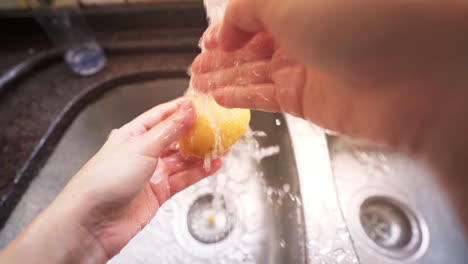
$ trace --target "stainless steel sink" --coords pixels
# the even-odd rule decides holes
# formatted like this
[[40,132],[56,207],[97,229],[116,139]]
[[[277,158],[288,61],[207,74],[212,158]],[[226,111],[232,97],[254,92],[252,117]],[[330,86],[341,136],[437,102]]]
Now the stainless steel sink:
[[[368,148],[338,137],[327,137],[323,130],[303,120],[287,115],[253,112],[250,135],[239,142],[225,159],[223,169],[215,175],[200,182],[175,196],[162,207],[156,216],[110,263],[203,263],[412,263],[462,263],[468,257],[462,233],[445,200],[423,166],[400,154]],[[127,122],[148,108],[181,95],[188,85],[188,80],[179,78],[142,82],[115,87],[95,103],[85,108],[68,129],[46,164],[34,180],[9,219],[0,236],[0,247],[3,247],[43,209],[47,206],[73,175],[102,145],[111,130]],[[214,229],[207,226],[207,212],[220,224]],[[221,197],[222,205],[215,210],[211,207],[213,197]]]
[[426,165],[404,154],[377,148],[368,144],[340,137],[329,136],[328,139],[333,175],[341,209],[361,263],[378,263],[385,264],[408,263],[468,263],[468,245],[460,224],[448,201],[445,191],[435,182],[432,172]]

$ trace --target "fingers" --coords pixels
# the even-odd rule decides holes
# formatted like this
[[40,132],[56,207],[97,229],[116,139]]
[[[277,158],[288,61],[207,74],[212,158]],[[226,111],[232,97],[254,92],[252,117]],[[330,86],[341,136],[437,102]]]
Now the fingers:
[[208,50],[200,54],[194,61],[191,67],[191,72],[195,75],[227,68],[238,66],[248,62],[263,60],[271,58],[274,51],[274,41],[271,36],[265,33],[256,35],[248,45],[240,50],[233,52],[225,52],[219,49]]
[[264,60],[262,61],[257,61],[245,64],[238,67],[235,67],[224,69],[210,73],[194,75],[192,78],[192,85],[197,90],[205,93],[210,92],[218,88],[228,86],[241,86],[249,84],[254,84],[271,83],[270,61]]
[[137,117],[133,120],[122,127],[119,131],[126,135],[131,136],[137,136],[142,134],[148,131],[163,120],[164,120],[176,111],[183,103],[188,100],[185,98],[181,97],[172,101],[156,106]]
[[160,163],[164,163],[165,171],[170,175],[174,174],[193,166],[195,163],[201,161],[197,158],[185,157],[179,152],[175,152],[170,155],[163,157],[161,157],[159,161]]
[[154,194],[157,198],[160,206],[171,197],[171,192],[169,182],[169,174],[165,165],[165,163],[159,161],[157,167],[152,176],[149,183]]
[[193,167],[201,163],[200,159],[193,159],[182,157],[179,152],[175,152],[171,154],[160,158],[157,165],[156,169],[153,174],[150,180],[150,184],[152,189],[154,193],[161,205],[164,201],[168,200],[172,195],[170,186],[169,179],[172,175],[188,170]]
[[219,34],[219,46],[226,51],[232,51],[240,48],[246,44],[255,34],[264,30],[263,24],[261,21],[261,16],[260,11],[267,8],[267,1],[263,0],[250,1],[248,0],[236,0],[230,2],[226,10],[225,16]]
[[220,31],[219,36],[219,40],[221,48],[226,51],[233,51],[238,49],[244,46],[256,33],[246,32],[240,29],[235,25],[225,21],[225,23]]
[[189,163],[184,163],[184,169],[173,173],[169,173],[170,170],[166,163],[159,165],[150,181],[150,185],[154,193],[158,199],[159,204],[161,205],[175,194],[204,178],[216,172],[221,166],[221,159],[216,159],[211,161],[211,165],[210,170],[206,171],[203,167],[203,161],[199,160],[191,162],[191,166],[187,167]]
[[203,163],[201,162],[189,169],[175,174],[169,177],[169,183],[171,191],[171,196],[181,191],[204,178],[216,172],[221,167],[222,163],[220,159],[216,159],[211,161],[211,167],[207,172],[203,167]]
[[146,156],[154,158],[158,158],[163,151],[173,142],[186,133],[194,124],[196,117],[195,110],[191,102],[187,101],[174,113],[169,117],[152,128],[144,134],[135,138],[133,144],[134,150],[140,155]]
[[[229,53],[217,49],[205,51],[197,57],[192,65],[192,84],[195,89],[203,92],[212,93],[217,101],[227,107],[242,107],[267,111],[279,111],[274,96],[274,90],[272,85],[270,61],[274,53],[275,48],[275,44],[271,36],[266,33],[259,33],[245,47],[237,51]],[[213,38],[213,33],[207,32],[207,40],[213,42],[208,38]]]
[[304,91],[307,87],[306,86],[307,76],[307,72],[305,67],[300,65],[292,65],[281,69],[274,72],[272,78],[275,84],[275,93],[276,102],[279,106],[281,112],[285,112],[291,114],[295,116],[304,118],[304,113],[303,108],[305,99],[307,101],[304,97]]
[[221,24],[215,24],[213,25],[208,27],[208,28],[204,33],[202,37],[202,40],[203,48],[208,49],[213,49],[217,47],[218,45],[218,37]]
[[161,153],[160,158],[164,158],[172,155],[178,152],[177,148],[176,148],[175,144],[173,144],[171,145]]
[[231,86],[225,87],[215,90],[212,94],[216,101],[221,105],[228,108],[246,108],[250,109],[266,111],[271,112],[279,112],[281,109],[277,101],[275,93],[275,88],[274,84],[256,84],[241,86]]
[[[200,55],[198,58],[198,74],[192,75],[192,86],[199,91],[212,94],[218,103],[229,108],[246,108],[265,111],[276,112],[286,112],[300,117],[304,117],[303,105],[304,101],[303,95],[307,80],[306,67],[297,61],[296,57],[285,51],[284,49],[271,47],[274,52],[268,59],[262,60],[256,60],[245,62],[239,65],[225,68],[218,66],[213,66],[212,60],[216,60],[215,56],[225,54],[228,58],[236,53],[241,53],[249,47],[250,45],[232,53],[223,52],[217,53],[210,51],[206,52],[207,55]],[[230,65],[225,61],[225,65]],[[273,45],[273,41],[269,42]]]

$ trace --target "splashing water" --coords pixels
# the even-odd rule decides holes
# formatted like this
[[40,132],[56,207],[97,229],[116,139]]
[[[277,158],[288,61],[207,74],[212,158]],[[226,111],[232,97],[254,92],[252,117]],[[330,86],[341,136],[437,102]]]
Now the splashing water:
[[218,22],[224,17],[224,13],[228,2],[228,0],[204,0],[204,3],[207,14],[210,24],[212,24]]
[[[161,260],[165,263],[258,263],[258,257],[262,255],[265,245],[271,238],[265,227],[271,212],[264,200],[267,195],[263,172],[259,165],[261,159],[267,157],[256,139],[257,136],[266,137],[266,133],[257,131],[248,131],[243,139],[239,141],[223,159],[223,166],[216,174],[201,181],[173,197],[162,206],[156,215],[144,229],[113,259],[108,263],[150,263],[155,260]],[[187,223],[188,212],[196,200],[205,194],[213,194],[211,210],[215,211],[207,221],[220,222],[226,220],[233,224],[232,230],[224,240],[210,244],[205,244],[198,241],[190,234]],[[217,219],[218,215],[216,212],[229,205],[235,219]],[[276,188],[271,188],[271,193],[288,192],[291,187],[287,185],[283,185]],[[285,239],[278,241],[278,248],[287,248]],[[283,199],[290,199],[285,194]],[[278,199],[275,194],[273,199]]]
[[[226,139],[229,135],[224,135],[219,126],[221,122],[227,122],[222,118],[228,116],[233,116],[234,120],[238,121],[235,125],[238,127],[244,123],[240,120],[245,119],[245,114],[241,115],[236,115],[239,113],[234,109],[227,109],[217,104],[211,95],[199,92],[193,89],[192,80],[190,80],[190,84],[185,94],[186,97],[190,98],[194,101],[198,117],[205,116],[209,123],[210,129],[214,135],[214,145],[212,150],[209,154],[205,154],[203,166],[206,171],[210,170],[211,166],[211,160],[219,157],[219,155],[225,151]],[[217,23],[223,18],[226,7],[228,3],[228,0],[204,0],[205,7],[210,24]],[[279,150],[275,148],[266,150],[256,159],[259,161],[265,156],[271,155],[277,153]],[[203,53],[204,49],[201,39],[199,45]],[[190,76],[191,74],[191,69],[187,69]],[[193,138],[189,142],[194,143]],[[208,85],[212,85],[209,82]],[[215,200],[217,200],[215,195]]]
[[[257,263],[264,243],[270,239],[264,225],[268,221],[267,214],[269,210],[264,202],[266,196],[272,203],[281,204],[285,199],[289,199],[300,206],[300,199],[291,191],[291,187],[287,184],[277,187],[267,187],[264,176],[259,164],[265,158],[279,153],[281,149],[277,145],[261,147],[256,138],[268,137],[264,131],[253,131],[249,129],[237,144],[236,143],[227,155],[223,157],[223,167],[214,176],[207,178],[188,188],[180,195],[176,195],[162,207],[156,216],[150,223],[134,240],[146,240],[142,243],[131,242],[113,262],[118,263],[130,263],[132,257],[150,255],[152,260],[160,259],[167,263]],[[234,212],[232,222],[234,226],[226,239],[213,244],[203,244],[192,237],[187,227],[187,213],[196,199],[202,194],[212,193],[211,208],[214,212],[223,210],[224,204],[229,204]],[[197,113],[201,112],[209,116],[210,121],[217,118],[211,107],[214,101],[211,96],[194,91],[190,85],[185,96],[198,98]],[[211,23],[219,21],[222,17],[228,0],[204,0]],[[221,146],[219,131],[213,125],[215,137],[215,150]],[[209,171],[213,155],[206,155],[204,161],[204,167]],[[278,244],[279,248],[287,248],[286,239],[281,239]],[[208,221],[215,222],[218,214],[214,213],[208,217]],[[282,124],[278,118],[274,123],[278,126]],[[216,109],[223,111],[221,106],[216,104]]]

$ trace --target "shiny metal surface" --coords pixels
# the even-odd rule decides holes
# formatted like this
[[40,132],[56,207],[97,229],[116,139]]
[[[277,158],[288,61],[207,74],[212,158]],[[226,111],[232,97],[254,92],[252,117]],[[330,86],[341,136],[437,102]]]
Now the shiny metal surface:
[[328,147],[325,132],[321,129],[304,120],[287,115],[286,117],[292,142],[300,182],[306,230],[307,241],[308,263],[338,263],[342,264],[359,263],[358,257],[355,253],[350,235],[340,210],[339,205],[335,191],[329,156]]
[[[347,139],[330,136],[328,139],[333,173],[340,205],[349,230],[354,242],[355,249],[362,263],[394,264],[399,263],[417,263],[434,264],[443,263],[460,264],[467,263],[468,257],[468,245],[460,225],[454,215],[442,189],[434,180],[429,169],[423,164],[403,154],[380,149],[358,142]],[[363,221],[362,216],[363,208],[372,219],[367,219]]]
[[421,228],[421,224],[411,209],[393,199],[382,196],[374,196],[365,200],[360,207],[360,222],[363,229],[367,236],[375,243],[374,247],[383,254],[396,259],[404,259],[412,256],[418,251],[423,244],[423,238]]
[[194,238],[203,243],[216,243],[228,237],[232,230],[237,219],[236,214],[231,204],[226,202],[223,196],[219,196],[215,199],[214,195],[210,194],[206,194],[194,201],[187,214],[187,224],[189,232]]

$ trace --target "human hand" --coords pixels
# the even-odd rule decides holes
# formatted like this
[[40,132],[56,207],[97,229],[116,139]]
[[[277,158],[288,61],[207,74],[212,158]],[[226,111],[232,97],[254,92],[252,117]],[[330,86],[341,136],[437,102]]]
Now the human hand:
[[[220,159],[212,160],[210,171],[205,171],[202,160],[182,157],[178,152],[169,148],[171,144],[186,133],[194,124],[196,115],[192,104],[182,97],[151,109],[117,130],[113,131],[104,145],[94,157],[77,173],[54,201],[12,244],[3,256],[15,256],[7,253],[26,247],[32,241],[36,241],[32,249],[21,253],[22,262],[38,261],[43,263],[104,262],[119,252],[151,219],[161,205],[173,195],[218,170],[221,165]],[[11,263],[16,259],[7,259]]]
[[464,220],[468,217],[468,210],[463,206],[468,199],[462,187],[468,184],[464,175],[467,169],[465,160],[468,155],[468,127],[466,121],[467,114],[468,91],[465,86],[455,82],[442,85],[424,79],[404,80],[386,82],[372,76],[362,76],[351,77],[327,71],[320,67],[308,64],[305,58],[295,56],[283,47],[277,38],[263,31],[250,35],[243,36],[240,32],[228,33],[240,36],[236,41],[243,40],[240,46],[222,43],[232,38],[223,35],[224,24],[210,27],[205,33],[203,43],[206,50],[196,58],[192,66],[192,84],[195,89],[211,93],[220,104],[229,107],[239,107],[278,112],[286,112],[309,120],[325,128],[347,135],[392,147],[417,155],[430,162],[440,180],[450,192],[451,197]]
[[273,35],[279,44],[304,63],[335,75],[356,78],[369,78],[386,83],[422,79],[431,83],[456,84],[462,82],[466,85],[466,69],[468,65],[468,15],[468,1],[434,1],[404,0],[391,1],[367,0],[336,1],[298,0],[276,1],[272,0],[231,0],[228,5],[219,34],[219,44],[226,51],[233,51],[243,46],[258,32],[268,32]]
[[[446,121],[462,120],[463,116],[457,109],[463,105],[463,89],[442,90],[440,86],[435,86],[424,83],[402,83],[398,86],[383,84],[377,86],[372,80],[343,78],[308,65],[297,59],[287,51],[270,35],[264,32],[258,33],[243,46],[235,51],[226,52],[219,45],[219,36],[220,24],[208,28],[204,36],[205,51],[196,58],[192,65],[192,85],[195,89],[212,94],[221,105],[228,107],[237,107],[276,112],[286,112],[311,121],[330,130],[355,137],[414,152],[424,152],[427,145],[439,136],[440,131],[428,131],[427,126],[448,129]],[[444,106],[435,109],[434,105]],[[427,131],[422,135],[420,131]]]

